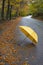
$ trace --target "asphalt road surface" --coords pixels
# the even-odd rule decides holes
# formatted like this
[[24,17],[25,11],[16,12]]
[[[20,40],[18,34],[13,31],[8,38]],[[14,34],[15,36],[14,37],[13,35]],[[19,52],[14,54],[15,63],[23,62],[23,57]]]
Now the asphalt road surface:
[[[15,30],[16,34],[16,37],[17,35],[16,40],[17,44],[21,46],[22,49],[19,50],[19,53],[22,54],[22,61],[25,61],[23,60],[27,61],[28,64],[33,65],[43,65],[43,21],[42,21],[35,19],[34,19],[29,16],[25,17],[23,17],[20,22],[16,27],[16,32]],[[33,29],[37,32],[38,36],[38,45],[34,46],[31,41],[32,40],[30,40],[20,31],[19,27],[20,25],[27,26],[31,27]]]

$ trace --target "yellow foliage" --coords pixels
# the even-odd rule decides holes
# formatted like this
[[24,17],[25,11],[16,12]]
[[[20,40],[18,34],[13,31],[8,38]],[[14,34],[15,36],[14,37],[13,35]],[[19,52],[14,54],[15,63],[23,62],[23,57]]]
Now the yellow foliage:
[[21,2],[23,0],[16,0],[16,2]]
[[13,16],[16,12],[16,10],[13,10],[12,13]]

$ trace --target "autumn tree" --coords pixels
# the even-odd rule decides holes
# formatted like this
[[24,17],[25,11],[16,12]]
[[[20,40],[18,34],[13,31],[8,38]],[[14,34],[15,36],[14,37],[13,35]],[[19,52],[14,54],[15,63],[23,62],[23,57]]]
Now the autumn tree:
[[15,0],[14,3],[14,10],[16,11],[15,14],[16,12],[15,16],[24,16],[28,14],[28,6],[27,2],[29,1],[26,0]]
[[[1,15],[2,19],[4,19],[4,14],[6,17],[5,18],[7,19],[11,19],[11,16],[17,17],[18,16],[24,16],[28,15],[28,0],[3,0],[2,7],[2,14]],[[4,6],[5,4],[5,8]],[[4,13],[5,11],[5,15]]]
[[7,10],[6,15],[6,19],[10,18],[9,17],[10,11],[10,0],[8,0]]
[[9,13],[10,11],[9,16],[10,21],[11,20],[12,14],[12,5],[10,5],[10,9]]
[[1,18],[3,21],[4,17],[4,12],[5,0],[2,0],[2,7]]
[[32,14],[34,16],[43,16],[43,0],[33,0],[30,4],[29,6],[30,14]]

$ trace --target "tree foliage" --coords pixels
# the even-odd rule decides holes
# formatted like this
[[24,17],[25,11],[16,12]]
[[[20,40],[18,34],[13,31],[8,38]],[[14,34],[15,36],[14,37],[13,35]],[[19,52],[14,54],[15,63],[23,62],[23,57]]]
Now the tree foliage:
[[11,15],[15,17],[19,16],[23,16],[28,15],[28,7],[27,0],[2,0],[2,9],[1,7],[2,11],[1,16],[4,20],[4,17],[8,19],[9,18],[11,18]]
[[32,2],[31,3],[29,6],[30,14],[32,14],[34,16],[43,16],[43,0],[35,0]]
[[3,19],[7,18],[5,19],[11,19],[11,17],[24,16],[31,14],[34,16],[39,16],[39,15],[43,16],[43,0],[1,0],[0,5],[1,17]]

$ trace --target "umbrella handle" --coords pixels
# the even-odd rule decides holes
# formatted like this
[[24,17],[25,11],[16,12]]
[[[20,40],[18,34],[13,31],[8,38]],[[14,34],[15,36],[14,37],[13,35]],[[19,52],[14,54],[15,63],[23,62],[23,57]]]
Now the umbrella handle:
[[23,43],[23,41],[27,38],[25,37],[21,43]]
[[[26,37],[23,39],[24,40],[20,42],[20,44],[24,42],[23,41],[27,38]],[[18,42],[19,42],[19,41],[18,40]]]

